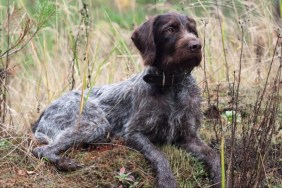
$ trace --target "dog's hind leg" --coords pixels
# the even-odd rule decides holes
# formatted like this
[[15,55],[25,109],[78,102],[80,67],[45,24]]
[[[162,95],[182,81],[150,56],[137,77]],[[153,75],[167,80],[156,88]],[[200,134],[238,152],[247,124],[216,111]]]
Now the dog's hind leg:
[[67,150],[72,146],[77,145],[84,143],[92,143],[98,140],[102,139],[102,137],[106,135],[106,133],[110,131],[111,127],[108,121],[103,117],[99,117],[97,118],[92,118],[90,122],[89,119],[79,121],[75,127],[71,127],[64,130],[57,136],[55,140],[47,145],[41,146],[34,148],[33,153],[36,157],[41,158],[45,158],[49,161],[55,164],[58,169],[64,171],[69,171],[76,170],[84,165],[78,163],[73,160],[61,157],[59,154]]

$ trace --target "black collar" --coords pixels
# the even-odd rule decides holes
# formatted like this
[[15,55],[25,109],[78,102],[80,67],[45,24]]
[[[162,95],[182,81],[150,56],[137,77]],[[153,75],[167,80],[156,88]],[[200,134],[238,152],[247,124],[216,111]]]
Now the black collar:
[[160,70],[156,68],[149,68],[145,73],[143,77],[143,79],[146,83],[163,86],[170,86],[177,85],[181,84],[185,77],[191,73],[192,69],[186,72],[178,74],[169,74]]

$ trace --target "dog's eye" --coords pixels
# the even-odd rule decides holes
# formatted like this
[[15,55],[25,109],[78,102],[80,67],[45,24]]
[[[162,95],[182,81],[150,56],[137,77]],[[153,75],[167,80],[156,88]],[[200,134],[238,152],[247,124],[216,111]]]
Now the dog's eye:
[[191,32],[194,33],[198,38],[198,34],[196,30],[192,30]]
[[176,30],[176,29],[172,27],[169,27],[164,30],[165,33],[169,33],[170,34],[175,32]]
[[188,31],[192,33],[194,33],[198,38],[198,35],[197,30],[193,27],[188,27]]

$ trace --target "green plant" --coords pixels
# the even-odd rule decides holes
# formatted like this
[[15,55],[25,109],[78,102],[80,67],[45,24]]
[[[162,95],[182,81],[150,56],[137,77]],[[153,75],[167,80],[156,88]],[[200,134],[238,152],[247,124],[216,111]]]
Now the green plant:
[[0,139],[0,148],[6,148],[10,146],[11,146],[10,142],[6,139]]
[[130,188],[137,187],[137,186],[139,182],[136,182],[134,177],[132,176],[130,172],[129,173],[125,173],[125,169],[123,166],[118,173],[119,174],[114,177],[117,178],[121,183],[126,185],[130,187]]
[[[22,20],[22,23],[20,23],[22,32],[20,36],[16,39],[14,41],[10,41],[8,45],[6,50],[2,50],[0,51],[4,51],[0,53],[0,59],[14,54],[18,52],[24,48],[46,24],[56,12],[56,8],[53,2],[51,2],[47,0],[39,0],[41,1],[37,1],[37,6],[36,10],[33,14],[33,18],[35,19],[35,23],[33,23],[31,18],[27,18]],[[7,34],[8,38],[10,36],[10,32],[14,32],[9,30],[9,20],[12,15],[8,14],[7,16],[8,26],[7,24],[8,30]],[[10,4],[8,4],[9,8]]]
[[221,172],[222,176],[221,179],[222,177],[221,182],[222,186],[220,187],[224,188],[226,187],[226,183],[225,168],[225,160],[224,145],[225,145],[224,142],[224,137],[222,137],[221,142],[220,152],[221,156]]

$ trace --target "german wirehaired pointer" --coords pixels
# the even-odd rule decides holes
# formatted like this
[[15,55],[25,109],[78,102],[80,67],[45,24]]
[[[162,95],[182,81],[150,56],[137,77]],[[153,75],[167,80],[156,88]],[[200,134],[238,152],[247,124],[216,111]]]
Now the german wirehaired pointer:
[[199,65],[202,58],[201,49],[201,42],[198,38],[195,21],[191,18],[178,13],[170,13],[150,18],[133,32],[131,39],[141,54],[146,68],[143,73],[136,75],[129,79],[120,83],[92,88],[84,91],[83,97],[81,91],[73,91],[66,94],[51,104],[41,115],[32,129],[36,138],[44,145],[37,147],[33,150],[34,155],[40,158],[46,158],[62,170],[74,170],[82,166],[72,160],[64,158],[58,155],[74,145],[85,143],[91,143],[99,141],[107,135],[112,135],[123,137],[128,145],[141,152],[151,163],[156,173],[156,187],[175,188],[177,185],[168,161],[165,155],[153,144],[174,144],[191,153],[196,157],[203,161],[209,171],[212,180],[216,187],[220,187],[221,176],[220,169],[220,160],[218,154],[199,138],[198,131],[202,115],[200,107],[201,100],[199,88],[191,75],[193,68]]

